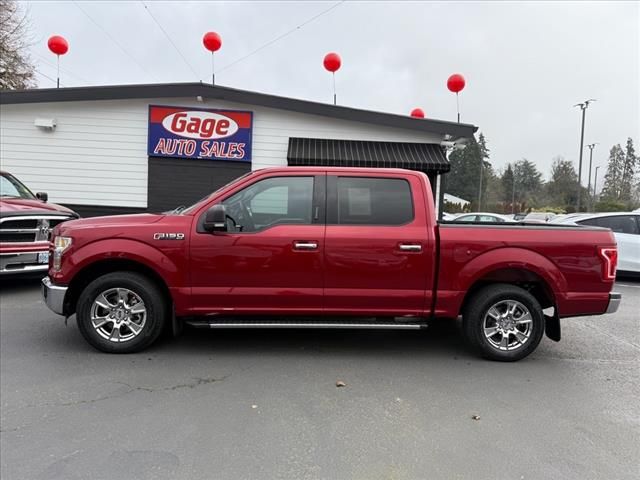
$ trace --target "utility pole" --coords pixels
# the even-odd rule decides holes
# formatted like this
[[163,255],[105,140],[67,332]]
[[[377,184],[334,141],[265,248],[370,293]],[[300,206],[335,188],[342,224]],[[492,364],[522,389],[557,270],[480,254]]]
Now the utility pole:
[[596,142],[597,143],[588,144],[587,146],[590,150],[589,168],[588,175],[588,185],[589,205],[589,210],[593,210],[593,197],[591,194],[591,180],[592,164],[593,150],[598,143]]
[[478,203],[478,211],[482,211],[481,202],[482,198],[482,194],[483,174],[483,161],[481,158],[480,165],[480,178],[479,182]]
[[591,102],[596,101],[596,99],[588,99],[581,103],[574,105],[574,107],[580,107],[582,112],[581,135],[580,142],[579,161],[578,182],[577,203],[577,207],[576,211],[579,212],[580,211],[581,197],[581,182],[582,164],[582,160],[584,144],[584,136],[585,118],[586,110]]

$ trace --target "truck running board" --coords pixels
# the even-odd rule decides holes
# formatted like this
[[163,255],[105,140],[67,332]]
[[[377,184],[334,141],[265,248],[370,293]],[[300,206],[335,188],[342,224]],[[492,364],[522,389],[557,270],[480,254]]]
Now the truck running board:
[[269,320],[246,320],[223,318],[218,318],[214,319],[195,319],[184,320],[187,325],[198,328],[226,329],[227,328],[287,328],[296,329],[300,328],[321,329],[417,329],[426,328],[428,324],[414,322],[410,323],[403,319],[403,321],[396,321],[392,319],[379,320],[373,319],[368,319],[360,321],[356,320],[338,320],[334,321],[318,320],[289,320],[285,319]]

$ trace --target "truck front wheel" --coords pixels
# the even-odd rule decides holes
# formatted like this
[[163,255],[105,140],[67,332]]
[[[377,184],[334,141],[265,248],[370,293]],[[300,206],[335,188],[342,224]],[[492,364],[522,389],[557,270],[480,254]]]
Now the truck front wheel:
[[160,290],[155,284],[143,275],[132,272],[113,272],[102,276],[89,283],[80,296],[77,307],[77,324],[82,335],[92,346],[101,351],[109,353],[130,353],[140,351],[152,344],[160,335],[167,318],[166,303]]
[[481,355],[488,359],[500,361],[517,361],[527,356],[536,349],[544,333],[544,317],[541,306],[534,296],[527,291],[517,286],[505,284],[495,284],[486,287],[476,292],[466,305],[463,314],[463,332],[468,343]]

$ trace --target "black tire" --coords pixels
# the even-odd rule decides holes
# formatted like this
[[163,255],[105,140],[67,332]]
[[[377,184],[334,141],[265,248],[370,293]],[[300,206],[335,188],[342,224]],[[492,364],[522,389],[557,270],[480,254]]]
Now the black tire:
[[[158,339],[166,324],[168,316],[167,302],[158,286],[144,275],[132,272],[121,271],[106,274],[92,281],[83,291],[78,300],[76,317],[78,327],[82,335],[94,348],[107,353],[132,353],[141,351],[149,346]],[[94,328],[91,318],[92,308],[99,295],[103,292],[118,288],[128,290],[142,299],[146,312],[144,324],[138,333],[132,338],[116,342],[103,337],[98,329]],[[123,331],[130,335],[134,334],[133,330],[123,325]],[[100,331],[108,330],[109,323]],[[121,331],[118,327],[118,337]]]
[[[536,298],[527,291],[517,286],[506,284],[494,284],[483,288],[475,293],[465,306],[462,325],[464,337],[473,349],[483,357],[492,360],[507,362],[517,361],[526,357],[536,349],[544,334],[545,324],[542,308]],[[514,316],[503,320],[510,323],[515,319],[526,323],[516,325],[509,323],[510,327],[524,330],[529,328],[528,337],[524,341],[525,334],[518,330],[519,335],[507,332],[506,351],[503,342],[498,342],[498,338],[504,341],[505,336],[500,330],[489,338],[485,334],[485,316],[489,325],[487,330],[489,334],[495,326],[498,330],[503,328],[493,316],[488,317],[490,310],[497,305],[500,313],[505,312],[509,304],[521,304],[528,312],[532,322],[524,314],[523,308],[518,305]],[[508,347],[513,339],[513,349]],[[519,313],[520,317],[516,318]]]

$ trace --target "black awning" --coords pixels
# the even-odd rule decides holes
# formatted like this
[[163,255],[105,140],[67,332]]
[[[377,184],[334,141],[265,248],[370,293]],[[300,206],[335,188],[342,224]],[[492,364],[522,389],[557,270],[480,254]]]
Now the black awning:
[[445,173],[451,169],[442,147],[436,144],[396,142],[364,141],[303,138],[289,138],[287,158],[289,166],[331,166],[403,168],[421,171],[427,173]]

